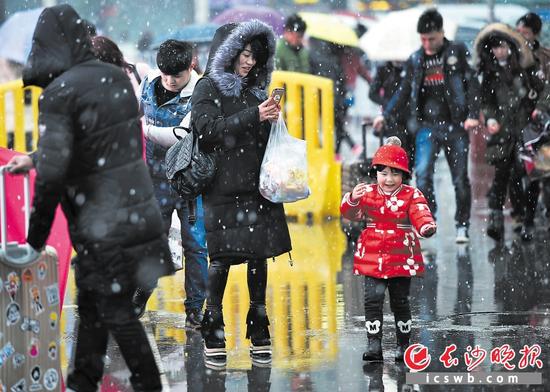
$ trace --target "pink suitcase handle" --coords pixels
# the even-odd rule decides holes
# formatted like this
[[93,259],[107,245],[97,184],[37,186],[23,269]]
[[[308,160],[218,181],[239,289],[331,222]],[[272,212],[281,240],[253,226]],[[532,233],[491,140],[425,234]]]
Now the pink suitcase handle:
[[[0,169],[0,230],[1,240],[0,257],[11,264],[21,265],[21,260],[28,259],[28,255],[32,252],[29,246],[22,247],[17,244],[7,244],[7,220],[6,197],[5,173],[9,171],[9,166],[1,166]],[[28,232],[30,216],[30,177],[27,172],[24,176],[24,203],[25,225],[25,236]]]

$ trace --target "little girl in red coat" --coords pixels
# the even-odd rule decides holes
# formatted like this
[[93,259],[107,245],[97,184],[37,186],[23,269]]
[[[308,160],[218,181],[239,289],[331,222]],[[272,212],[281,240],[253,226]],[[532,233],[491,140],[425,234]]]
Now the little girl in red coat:
[[395,318],[397,340],[396,361],[403,361],[403,354],[408,346],[412,322],[409,301],[409,296],[411,277],[423,275],[424,269],[423,260],[418,236],[431,237],[436,231],[436,225],[424,196],[419,190],[411,186],[403,184],[403,180],[411,177],[406,153],[397,137],[390,137],[385,144],[376,151],[372,161],[371,176],[377,179],[377,184],[359,183],[352,192],[344,195],[340,210],[344,217],[351,220],[366,220],[366,227],[359,237],[354,258],[354,274],[365,275],[365,316],[368,340],[368,349],[363,355],[364,361],[382,361],[382,330],[383,316],[382,312],[386,287],[389,291],[391,308]]

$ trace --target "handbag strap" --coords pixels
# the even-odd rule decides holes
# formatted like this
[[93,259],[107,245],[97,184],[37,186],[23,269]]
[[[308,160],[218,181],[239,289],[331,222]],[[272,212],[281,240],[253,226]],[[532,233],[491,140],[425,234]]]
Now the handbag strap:
[[190,128],[181,126],[174,126],[172,130],[173,133],[176,138],[176,139],[181,140],[184,138],[176,133],[176,129],[182,129],[188,133],[192,133],[192,131]]

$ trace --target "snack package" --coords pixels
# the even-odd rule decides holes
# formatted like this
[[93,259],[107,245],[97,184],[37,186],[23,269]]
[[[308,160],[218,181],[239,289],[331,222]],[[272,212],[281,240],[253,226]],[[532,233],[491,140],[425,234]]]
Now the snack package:
[[273,124],[260,172],[259,190],[263,197],[275,203],[288,203],[297,201],[308,197],[310,193],[308,185],[306,141],[292,137],[288,132],[281,113],[277,122]]

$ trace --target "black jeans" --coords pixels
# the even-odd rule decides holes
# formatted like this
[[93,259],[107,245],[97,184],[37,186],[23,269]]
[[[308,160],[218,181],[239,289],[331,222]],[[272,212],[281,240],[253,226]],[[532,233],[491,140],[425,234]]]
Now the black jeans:
[[[207,297],[206,306],[206,310],[217,311],[221,311],[223,298],[231,263],[226,260],[211,260],[208,271]],[[267,262],[264,258],[259,260],[249,260],[247,264],[247,280],[251,307],[265,307],[266,299],[267,273]]]
[[542,186],[543,196],[543,202],[546,209],[547,215],[550,208],[550,178],[544,178],[536,181],[531,181],[527,187],[525,198],[525,219],[524,221],[525,225],[531,226],[534,225],[534,220],[539,197]]
[[366,276],[365,281],[364,303],[367,334],[369,338],[382,338],[383,314],[383,307],[386,288],[388,289],[390,296],[390,306],[395,318],[396,330],[397,336],[404,335],[409,336],[412,324],[409,297],[411,278],[401,277],[386,279],[379,279]]
[[509,158],[494,165],[495,169],[494,179],[488,194],[488,205],[491,210],[502,210],[504,206],[509,187],[510,195],[514,200],[513,204],[515,210],[523,211],[525,204],[525,198],[523,188],[523,182],[524,170],[517,158],[515,152]]
[[79,290],[77,300],[80,319],[78,327],[74,367],[67,380],[67,386],[78,392],[96,391],[103,375],[104,357],[106,353],[109,333],[113,336],[131,373],[130,381],[134,391],[162,391],[159,372],[143,326],[138,319],[131,301],[133,291],[111,296],[103,296],[94,291]]

